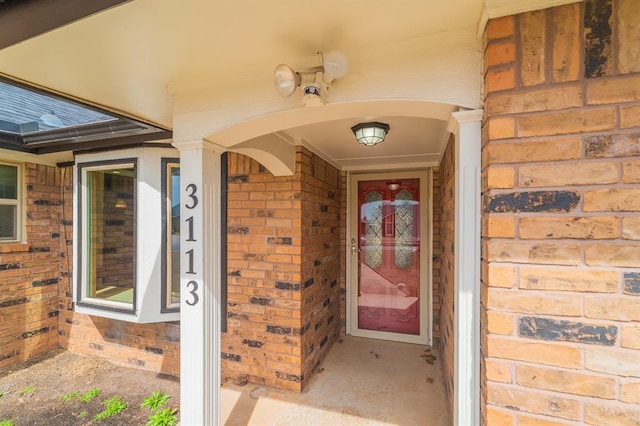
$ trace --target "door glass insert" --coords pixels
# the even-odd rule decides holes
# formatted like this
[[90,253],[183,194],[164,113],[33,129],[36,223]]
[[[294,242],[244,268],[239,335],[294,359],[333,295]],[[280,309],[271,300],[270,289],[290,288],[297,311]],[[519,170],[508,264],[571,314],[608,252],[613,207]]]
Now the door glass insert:
[[406,179],[390,182],[383,180],[358,181],[359,220],[358,233],[358,261],[358,329],[416,335],[420,334],[420,234],[420,200],[419,179]]

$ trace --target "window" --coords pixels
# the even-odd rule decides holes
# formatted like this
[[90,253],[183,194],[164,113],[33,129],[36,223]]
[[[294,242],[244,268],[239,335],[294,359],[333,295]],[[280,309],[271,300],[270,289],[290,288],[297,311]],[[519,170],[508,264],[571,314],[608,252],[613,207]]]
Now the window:
[[162,312],[174,312],[179,310],[180,302],[180,191],[180,174],[179,159],[172,159],[162,158],[162,165],[163,169],[162,182],[163,186],[162,191],[163,240],[164,244],[163,267],[162,306]]
[[21,167],[16,165],[0,164],[0,242],[9,241],[18,241],[21,237],[20,233],[21,227]]
[[133,311],[135,305],[136,257],[135,253],[136,239],[135,191],[136,185],[136,159],[116,162],[111,161],[100,164],[84,165],[80,167],[82,221],[82,243],[81,255],[83,259],[81,273],[82,278],[81,300],[86,303],[97,303],[114,310]]
[[179,242],[181,221],[179,216],[180,176],[178,153],[174,148],[153,146],[122,150],[77,153],[76,158],[76,174],[74,224],[74,277],[75,312],[136,323],[151,323],[180,320],[180,288]]

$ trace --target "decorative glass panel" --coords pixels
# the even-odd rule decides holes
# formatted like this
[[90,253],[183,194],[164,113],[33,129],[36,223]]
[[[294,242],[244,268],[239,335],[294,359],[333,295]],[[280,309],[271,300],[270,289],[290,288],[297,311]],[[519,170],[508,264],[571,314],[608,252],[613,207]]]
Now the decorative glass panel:
[[395,264],[402,269],[407,269],[413,266],[414,212],[414,206],[413,195],[410,191],[402,190],[396,194],[395,203]]
[[382,217],[383,197],[381,193],[377,191],[371,191],[365,195],[365,203],[362,207],[362,219],[365,223],[364,240],[365,238],[364,251],[364,260],[366,265],[374,269],[378,267],[382,264]]

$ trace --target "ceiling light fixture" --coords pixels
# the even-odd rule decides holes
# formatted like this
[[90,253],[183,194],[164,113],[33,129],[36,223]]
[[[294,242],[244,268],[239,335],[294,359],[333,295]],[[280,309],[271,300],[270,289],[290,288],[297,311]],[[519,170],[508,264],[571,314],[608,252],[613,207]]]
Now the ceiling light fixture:
[[280,64],[275,68],[273,77],[276,90],[282,97],[290,97],[295,91],[297,87],[301,87],[303,94],[303,105],[308,108],[323,105],[326,100],[326,94],[330,88],[334,79],[338,79],[344,77],[348,72],[348,62],[346,58],[342,53],[336,51],[332,51],[325,54],[319,53],[320,61],[320,66],[315,66],[304,72],[297,72],[287,64]]
[[359,143],[368,146],[373,146],[383,142],[390,128],[388,124],[377,122],[368,122],[355,125],[351,129]]

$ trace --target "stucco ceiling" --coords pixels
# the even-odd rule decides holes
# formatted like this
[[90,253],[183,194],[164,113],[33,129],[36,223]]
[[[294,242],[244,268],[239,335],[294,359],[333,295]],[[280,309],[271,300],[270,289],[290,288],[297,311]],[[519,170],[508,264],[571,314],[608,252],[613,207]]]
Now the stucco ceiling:
[[[0,73],[59,92],[172,129],[177,125],[176,116],[207,109],[220,110],[220,123],[212,127],[223,128],[230,121],[252,117],[229,113],[230,109],[260,111],[260,105],[274,105],[274,110],[300,107],[300,97],[283,100],[273,91],[271,79],[274,66],[283,62],[301,69],[314,62],[316,51],[340,50],[349,58],[353,70],[343,81],[337,82],[329,102],[356,103],[366,95],[370,99],[409,99],[414,81],[451,75],[459,87],[450,89],[441,81],[417,90],[426,100],[449,103],[452,111],[458,107],[475,108],[480,106],[480,43],[478,35],[487,18],[570,2],[573,0],[349,0],[326,0],[322,2],[233,0],[134,0],[9,47],[0,51]],[[395,156],[438,155],[446,128],[446,120],[379,114],[369,116],[364,108],[351,113],[319,124],[307,123],[294,129],[279,128],[294,140],[303,140],[342,166],[358,158]],[[356,117],[388,121],[392,129],[385,147],[363,150],[356,144],[349,129]],[[470,63],[458,62],[447,50],[465,50]],[[418,53],[432,56],[427,67],[415,59]],[[216,102],[202,101],[203,96]]]

